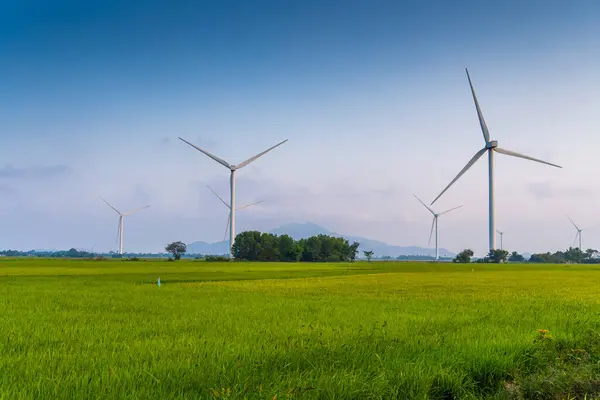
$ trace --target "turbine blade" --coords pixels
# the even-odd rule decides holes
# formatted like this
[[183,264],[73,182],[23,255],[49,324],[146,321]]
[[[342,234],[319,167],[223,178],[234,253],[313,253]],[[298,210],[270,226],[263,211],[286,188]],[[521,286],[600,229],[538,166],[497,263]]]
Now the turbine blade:
[[571,247],[577,247],[577,240],[580,233],[578,232],[580,231],[578,231],[575,236],[574,241],[573,239],[573,243]]
[[429,246],[430,246],[432,238],[432,236],[434,228],[436,218],[434,215],[432,222],[432,224],[429,238],[428,245]]
[[238,208],[236,208],[236,210],[240,210],[256,205],[264,202],[264,200],[260,200],[262,201],[258,201],[247,205],[242,206]]
[[419,198],[414,194],[412,195],[428,210],[434,215],[435,215],[435,212],[428,206]]
[[240,169],[254,161],[265,154],[278,147],[288,141],[288,139],[287,139],[283,141],[274,146],[273,146],[266,150],[252,157],[236,166],[236,169]]
[[486,144],[490,142],[490,137],[489,132],[477,99],[471,80],[468,70],[469,69],[465,69],[466,71],[469,83],[473,98],[476,108],[480,124],[484,139],[486,143]]
[[466,165],[459,173],[446,187],[430,204],[434,204],[452,185],[471,167],[487,150],[487,148],[482,148],[484,149],[479,150]]
[[567,217],[576,229],[579,231],[580,229],[568,215],[567,216]]
[[461,205],[459,206],[458,206],[443,212],[437,215],[439,216],[443,215],[460,208],[464,206]]
[[224,234],[223,241],[227,240],[226,239],[229,228],[230,221],[231,219],[231,215],[229,215],[228,218],[225,231]]
[[100,199],[104,201],[107,205],[120,215],[121,215],[121,212],[114,207],[107,201],[104,198],[100,197]]
[[554,164],[538,159],[525,155],[512,151],[497,147],[493,149],[499,153],[515,157],[533,161],[552,166],[559,168],[563,168],[561,166]]
[[179,139],[194,148],[206,155],[227,168],[231,168],[231,165],[225,161],[218,157],[210,153],[191,143],[179,137]]
[[136,209],[135,210],[124,213],[123,216],[127,216],[131,215],[148,208],[151,206],[149,205]]
[[231,208],[229,204],[214,191],[211,187],[207,185],[207,188],[223,203],[227,208]]

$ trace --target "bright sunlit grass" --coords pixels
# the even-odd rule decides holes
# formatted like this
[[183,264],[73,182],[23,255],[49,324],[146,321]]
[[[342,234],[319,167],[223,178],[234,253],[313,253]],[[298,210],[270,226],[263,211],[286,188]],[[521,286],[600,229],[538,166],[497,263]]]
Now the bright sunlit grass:
[[[597,371],[600,317],[600,270],[590,266],[468,265],[409,263],[297,264],[175,262],[157,261],[87,261],[8,259],[0,261],[0,398],[275,398],[442,398],[548,398],[600,392],[600,376]],[[162,287],[155,285],[160,275]]]

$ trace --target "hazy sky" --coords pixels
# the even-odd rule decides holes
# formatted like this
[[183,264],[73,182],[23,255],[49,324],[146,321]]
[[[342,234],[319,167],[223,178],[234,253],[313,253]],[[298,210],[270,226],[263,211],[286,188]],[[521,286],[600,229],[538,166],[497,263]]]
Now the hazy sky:
[[[600,247],[600,188],[598,184],[600,132],[600,9],[599,1],[351,1],[111,1],[9,1],[0,4],[0,248],[116,248],[117,215],[97,198],[101,195],[125,211],[151,203],[151,209],[125,219],[125,251],[158,251],[170,241],[222,240],[228,211],[204,186],[210,184],[226,197],[229,171],[176,139],[179,135],[236,164],[287,137],[289,142],[238,173],[238,204],[266,200],[262,205],[238,212],[238,229],[270,230],[286,222],[313,222],[340,233],[361,235],[399,245],[427,245],[431,215],[411,196],[413,192],[430,202],[484,144],[464,71],[468,67],[492,136],[504,147],[563,165],[563,170],[499,155],[496,163],[497,226],[505,232],[505,247],[521,251],[547,251],[570,246],[576,232],[564,215],[568,213],[581,226],[599,227],[583,232],[584,247]],[[463,208],[440,218],[440,245],[456,251],[469,246],[481,255],[487,248],[487,162],[483,158],[435,204],[442,210],[463,204]]]

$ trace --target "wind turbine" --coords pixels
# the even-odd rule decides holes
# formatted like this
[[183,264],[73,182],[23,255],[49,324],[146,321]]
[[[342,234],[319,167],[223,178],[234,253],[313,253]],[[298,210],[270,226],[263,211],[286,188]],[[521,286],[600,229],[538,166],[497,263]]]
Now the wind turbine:
[[[220,196],[209,186],[207,184],[207,188],[224,204],[227,208],[231,210],[231,206]],[[263,200],[262,200],[236,208],[236,211],[244,209],[264,202]],[[223,240],[225,240],[229,228],[230,220],[230,215],[228,218],[226,227]]]
[[503,234],[505,233],[498,230],[495,231],[500,235],[500,250],[503,250]]
[[440,260],[439,259],[438,238],[438,220],[439,216],[443,215],[462,207],[461,205],[440,213],[437,213],[428,206],[420,199],[416,195],[412,194],[426,209],[430,211],[433,216],[432,225],[428,245],[430,244],[434,228],[435,226],[435,241],[436,257],[436,261]]
[[494,153],[498,153],[541,163],[559,168],[563,168],[561,166],[544,161],[525,155],[509,150],[498,147],[498,141],[491,139],[489,132],[478,102],[470,77],[468,70],[466,68],[466,72],[470,87],[484,139],[485,145],[482,149],[478,151],[460,172],[432,202],[432,205],[485,153],[488,152],[489,186],[489,250],[496,250],[495,223],[494,190]]
[[584,229],[579,228],[572,219],[568,216],[567,217],[571,222],[577,231],[574,241],[575,243],[579,238],[579,249],[582,250],[582,232]]
[[102,200],[110,207],[119,215],[118,235],[119,247],[119,254],[123,255],[123,232],[124,216],[128,216],[148,208],[151,206],[149,205],[127,212],[123,213],[114,207],[107,201],[104,198],[100,197],[101,201]]
[[285,143],[287,139],[277,144],[237,165],[231,164],[191,143],[179,137],[180,140],[194,148],[230,170],[230,203],[228,206],[230,210],[229,228],[230,238],[229,248],[231,253],[235,239],[235,213],[236,209],[235,204],[235,172],[240,169],[246,166],[265,154]]

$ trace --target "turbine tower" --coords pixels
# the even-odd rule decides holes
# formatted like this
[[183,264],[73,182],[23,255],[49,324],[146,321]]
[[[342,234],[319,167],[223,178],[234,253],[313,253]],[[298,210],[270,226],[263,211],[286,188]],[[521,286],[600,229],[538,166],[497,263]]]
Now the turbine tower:
[[503,250],[503,234],[505,233],[498,230],[495,231],[500,235],[500,250]]
[[[220,196],[209,186],[207,184],[207,188],[224,204],[227,208],[231,210],[231,206]],[[236,208],[236,212],[237,211],[256,205],[265,202],[262,200],[247,205]],[[227,222],[223,240],[225,240],[229,228],[230,220],[230,214],[227,221]]]
[[559,168],[563,168],[561,166],[544,161],[525,155],[509,150],[498,147],[498,141],[491,139],[489,132],[478,102],[470,77],[468,70],[466,70],[468,80],[484,139],[485,145],[482,149],[478,151],[466,165],[450,183],[446,187],[431,203],[432,205],[485,153],[488,152],[489,186],[489,250],[496,250],[496,239],[494,195],[494,153],[498,153],[514,157],[537,162]]
[[123,213],[114,207],[107,201],[104,198],[100,197],[101,201],[102,200],[110,207],[119,215],[118,235],[119,247],[119,254],[123,255],[123,234],[124,216],[128,216],[148,208],[151,206],[149,205],[127,212]]
[[567,217],[571,222],[577,231],[574,241],[574,243],[578,240],[579,244],[579,248],[582,252],[582,232],[584,229],[579,228],[572,219],[568,216]]
[[439,259],[438,236],[438,220],[439,216],[446,214],[452,211],[462,207],[462,205],[459,206],[440,213],[437,213],[428,206],[420,199],[416,195],[412,195],[433,215],[432,225],[428,245],[430,245],[433,232],[435,226],[435,247],[436,261],[440,260]]
[[231,164],[191,143],[179,137],[180,140],[194,148],[230,170],[230,202],[228,206],[230,210],[229,230],[230,234],[229,250],[231,255],[232,250],[235,239],[235,213],[236,209],[235,204],[235,172],[240,169],[246,166],[265,154],[285,143],[287,139],[277,144],[237,165]]

